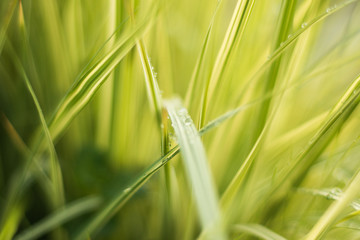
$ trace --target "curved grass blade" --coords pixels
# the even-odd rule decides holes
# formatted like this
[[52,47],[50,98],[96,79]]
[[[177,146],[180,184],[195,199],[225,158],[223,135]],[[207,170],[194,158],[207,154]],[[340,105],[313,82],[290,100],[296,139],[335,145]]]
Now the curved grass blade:
[[[85,239],[89,235],[91,235],[99,229],[126,203],[137,190],[145,184],[150,177],[175,156],[180,152],[180,148],[178,144],[168,152],[168,153],[156,161],[150,166],[123,191],[107,203],[103,209],[97,213],[95,217],[81,230],[76,239]],[[226,113],[217,118],[210,122],[203,128],[199,131],[199,135],[201,136],[213,129],[225,121],[233,117],[237,114],[253,106],[264,99],[260,99],[258,100],[237,108]]]
[[221,218],[217,195],[215,189],[206,156],[204,148],[199,135],[194,124],[186,110],[182,105],[179,99],[173,99],[166,102],[165,105],[168,111],[177,139],[181,148],[181,152],[189,183],[192,187],[198,212],[203,229],[206,232],[211,231],[211,234],[214,239],[224,239],[225,235],[221,226]]
[[[46,193],[50,196],[51,203],[53,208],[59,207],[63,205],[65,201],[61,168],[57,156],[56,152],[55,147],[51,138],[49,130],[39,102],[24,69],[23,68],[20,61],[14,52],[13,57],[14,63],[18,70],[22,76],[26,86],[35,104],[45,137],[46,143],[47,143],[50,155],[50,175],[51,185],[50,192]],[[2,233],[8,231],[5,229],[9,226],[8,221],[12,219],[9,216],[11,213],[17,206],[19,199],[18,199],[22,192],[27,180],[27,174],[29,169],[32,165],[33,161],[32,161],[34,153],[30,153],[28,160],[25,164],[24,170],[16,182],[13,190],[8,196],[7,203],[6,207],[1,217],[0,227]],[[14,222],[10,225],[16,226],[19,224]],[[8,49],[13,50],[12,47]]]
[[[270,211],[264,215],[264,219],[268,218],[270,214],[272,217],[278,210],[280,205],[278,201],[285,202],[281,200],[287,197],[286,192],[289,188],[295,188],[300,185],[311,167],[323,151],[331,141],[334,135],[343,125],[352,113],[359,103],[360,99],[360,74],[353,82],[336,105],[334,107],[329,114],[325,121],[320,127],[313,137],[310,140],[302,152],[296,157],[287,171],[279,177],[279,180],[273,186],[269,193],[270,197],[276,194],[276,193],[281,194],[277,197],[276,206],[268,208]],[[268,204],[268,202],[263,202],[263,204]]]
[[18,2],[17,0],[10,0],[6,1],[2,1],[2,2],[0,5],[1,9],[0,7],[0,55],[1,53],[5,42],[7,29],[9,25],[11,20],[14,13],[14,11]]
[[81,229],[74,239],[80,240],[81,239],[88,239],[88,236],[94,236],[99,229],[106,224],[109,219],[114,216],[117,212],[137,190],[146,183],[147,180],[179,152],[179,146],[175,146],[164,156],[155,162],[150,166],[137,178],[126,188],[104,205],[104,207],[96,213],[94,217]]
[[287,239],[283,237],[269,229],[261,225],[257,224],[238,224],[234,226],[234,230],[238,232],[243,232],[249,234],[250,234],[261,239],[268,240],[285,240]]
[[19,65],[20,70],[22,74],[27,87],[32,97],[38,113],[45,136],[47,143],[49,149],[50,155],[51,168],[50,173],[52,184],[54,185],[53,200],[54,207],[58,207],[64,204],[65,200],[64,193],[62,176],[61,169],[56,152],[55,147],[53,142],[44,116],[40,105],[34,92],[30,82],[23,68]]
[[112,49],[107,55],[98,61],[85,72],[74,84],[69,90],[59,105],[49,125],[49,129],[53,139],[57,139],[70,123],[73,118],[84,108],[107,78],[112,71],[119,63],[128,52],[132,49],[136,42],[136,39],[143,34],[150,25],[153,19],[153,13],[147,15],[147,17],[133,28],[117,40]]
[[306,240],[320,239],[332,225],[336,220],[344,209],[351,203],[358,194],[360,190],[360,171],[357,171],[344,193],[340,198],[340,199],[332,204],[321,217],[318,221],[306,236],[305,239]]
[[[337,201],[341,199],[344,194],[340,188],[322,189],[306,189],[302,188],[298,190],[301,192],[308,193],[309,193],[315,196],[321,196],[327,199],[328,200],[333,200]],[[352,201],[350,204],[350,205],[354,210],[359,211],[360,209],[360,202],[358,201]]]
[[37,239],[43,235],[51,231],[57,227],[63,224],[96,208],[100,205],[101,201],[100,197],[87,197],[82,199],[81,199],[71,203],[58,210],[47,217],[41,220],[37,223],[30,227],[26,230],[15,236],[14,240],[26,240]]
[[221,2],[221,0],[219,0],[217,3],[215,10],[212,17],[208,28],[206,34],[201,50],[200,55],[199,55],[195,66],[193,72],[186,94],[185,101],[185,105],[187,108],[192,100],[193,100],[195,91],[194,91],[195,86],[197,86],[197,81],[199,77],[201,68],[202,68],[204,60],[204,58],[208,48],[208,45],[212,30],[215,18]]
[[[294,183],[301,182],[302,176],[308,169],[316,158],[328,144],[332,137],[332,129],[336,124],[340,124],[336,127],[340,128],[358,105],[360,100],[359,98],[360,94],[360,74],[353,82],[342,97],[329,114],[329,115],[326,121],[319,130],[312,138],[309,142],[306,148],[299,156],[295,162],[294,170],[301,163],[300,172]],[[307,163],[306,163],[302,162],[307,157]],[[315,149],[317,143],[320,147]],[[316,151],[312,152],[313,148]],[[312,157],[308,156],[312,154]]]
[[325,12],[312,19],[310,22],[304,23],[300,29],[292,34],[289,35],[287,40],[281,43],[280,45],[269,57],[255,72],[249,79],[246,84],[246,85],[243,89],[242,93],[240,93],[238,98],[236,102],[240,102],[240,100],[243,96],[245,91],[248,89],[249,85],[260,79],[261,75],[275,61],[280,57],[282,53],[295,43],[295,42],[304,32],[308,30],[314,25],[318,23],[349,5],[360,0],[347,0],[342,3],[337,5],[333,7],[329,7]]
[[237,41],[240,41],[244,32],[253,8],[255,0],[238,0],[237,4],[234,11],[233,15],[226,34],[221,47],[219,51],[212,71],[210,77],[206,83],[202,97],[201,108],[199,123],[201,129],[204,125],[205,121],[205,116],[207,111],[208,101],[212,96],[219,80],[225,68],[227,62],[230,56],[231,52],[235,46]]

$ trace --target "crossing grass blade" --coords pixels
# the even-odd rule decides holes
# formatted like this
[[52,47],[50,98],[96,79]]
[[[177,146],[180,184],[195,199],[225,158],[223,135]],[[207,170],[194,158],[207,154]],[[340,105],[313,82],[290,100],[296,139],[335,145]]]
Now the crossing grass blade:
[[[360,92],[360,74],[352,83],[338,102],[331,111],[324,122],[315,134],[310,140],[304,149],[296,158],[288,170],[280,176],[276,184],[273,185],[269,195],[279,194],[278,199],[286,198],[288,194],[285,194],[284,189],[296,188],[301,184],[309,170],[319,156],[329,144],[333,138],[334,134],[341,128],[357,106],[360,100],[359,98]],[[268,213],[274,215],[278,208],[274,209]],[[275,204],[279,205],[277,200]],[[265,215],[266,219],[269,216]]]
[[[61,168],[59,162],[56,152],[54,144],[51,138],[49,130],[41,107],[34,91],[25,71],[22,66],[20,61],[14,53],[13,58],[14,58],[14,62],[19,71],[22,75],[22,77],[29,92],[36,107],[46,141],[49,150],[50,156],[49,158],[50,162],[50,169],[51,189],[49,193],[51,204],[53,208],[57,208],[63,205],[65,201]],[[6,228],[10,226],[13,227],[18,225],[18,223],[14,223],[8,224],[11,219],[9,216],[14,209],[14,208],[18,207],[16,203],[20,200],[18,198],[22,192],[24,187],[29,170],[33,163],[33,159],[32,157],[34,153],[31,153],[30,156],[25,164],[24,170],[20,176],[19,180],[17,181],[11,194],[8,195],[7,204],[2,217],[0,225],[2,229],[1,232],[7,232]]]
[[96,92],[101,86],[115,67],[116,67],[126,54],[132,49],[136,42],[136,39],[140,37],[146,30],[150,26],[153,19],[153,14],[149,13],[147,17],[132,28],[116,41],[110,51],[87,70],[74,84],[69,90],[59,105],[54,115],[49,124],[49,129],[53,139],[57,139],[70,123],[73,118],[82,110],[93,97]]
[[78,232],[74,238],[78,240],[85,239],[96,234],[121,208],[127,201],[138,189],[145,184],[147,180],[179,152],[179,147],[175,146],[164,156],[159,159],[146,169],[143,173],[124,189],[113,197],[113,198],[103,205],[100,209],[90,221]]
[[332,225],[339,216],[343,210],[347,207],[349,203],[351,203],[358,194],[360,190],[360,171],[357,171],[344,193],[339,200],[333,203],[321,217],[317,222],[310,232],[306,235],[305,240],[320,239]]
[[192,75],[186,94],[185,101],[185,106],[188,106],[190,103],[190,101],[194,100],[195,94],[196,93],[195,88],[198,84],[200,73],[204,63],[205,56],[207,52],[208,47],[215,19],[216,14],[220,5],[221,1],[218,1],[214,12],[208,28],[206,33],[204,41],[202,45],[201,51],[196,62]]
[[219,51],[213,68],[210,76],[208,80],[205,84],[204,90],[202,94],[201,109],[199,121],[199,128],[203,127],[205,123],[205,116],[207,111],[208,103],[209,99],[211,99],[216,87],[218,82],[222,75],[227,62],[229,59],[232,50],[235,46],[238,40],[240,41],[244,32],[250,16],[252,11],[253,6],[255,1],[251,0],[238,0],[231,21],[229,25],[221,47]]
[[81,199],[80,199],[68,204],[61,208],[56,211],[32,226],[20,233],[15,236],[14,240],[26,240],[37,239],[43,235],[49,232],[57,227],[82,215],[97,208],[101,204],[101,199],[98,197],[86,197]]
[[286,50],[296,42],[296,40],[312,27],[317,24],[344,8],[351,4],[355,4],[358,0],[348,0],[332,7],[327,8],[325,12],[319,15],[307,22],[302,25],[300,29],[289,35],[287,39],[279,44],[281,45],[267,58],[267,59],[251,76],[247,81],[246,85],[243,90],[238,96],[236,102],[240,102],[244,95],[244,91],[249,88],[249,85],[255,82],[260,80],[262,75]]
[[233,227],[233,229],[237,232],[243,232],[257,237],[261,239],[268,240],[285,240],[287,239],[283,237],[269,229],[261,225],[257,224],[238,224]]
[[187,174],[188,181],[192,188],[198,212],[204,232],[210,231],[208,238],[223,239],[226,237],[222,231],[220,210],[216,192],[211,175],[211,172],[208,165],[204,147],[194,124],[187,112],[187,111],[182,105],[179,99],[173,99],[167,101],[165,104],[180,147],[183,160]]
[[1,9],[0,10],[0,55],[3,49],[6,37],[6,33],[10,22],[13,15],[16,7],[17,5],[17,1],[15,0],[4,0],[0,5]]

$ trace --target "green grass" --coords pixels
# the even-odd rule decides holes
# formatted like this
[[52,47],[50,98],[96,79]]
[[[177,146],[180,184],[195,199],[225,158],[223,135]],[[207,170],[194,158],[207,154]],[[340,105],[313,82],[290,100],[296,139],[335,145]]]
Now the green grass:
[[42,0],[24,1],[2,0],[0,7],[0,239],[274,239],[360,239],[360,176],[359,119],[360,83],[360,4],[358,0],[294,1],[279,0],[263,1],[248,0],[218,1],[165,1],[161,0],[103,1],[52,1]]

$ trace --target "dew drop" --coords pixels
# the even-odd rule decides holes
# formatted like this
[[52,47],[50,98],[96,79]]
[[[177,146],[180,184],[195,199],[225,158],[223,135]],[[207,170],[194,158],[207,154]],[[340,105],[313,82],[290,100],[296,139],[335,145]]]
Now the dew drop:
[[302,22],[301,28],[304,28],[308,25],[305,21],[303,24]]
[[124,193],[129,193],[131,190],[131,188],[126,188],[125,190],[124,188]]
[[288,39],[292,37],[292,35],[290,33],[288,36]]
[[190,126],[192,124],[192,120],[190,118],[186,118],[185,121],[185,125]]

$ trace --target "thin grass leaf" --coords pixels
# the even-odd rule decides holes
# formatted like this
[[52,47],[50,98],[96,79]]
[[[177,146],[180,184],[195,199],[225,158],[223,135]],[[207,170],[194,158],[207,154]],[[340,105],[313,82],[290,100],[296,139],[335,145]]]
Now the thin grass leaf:
[[86,239],[90,236],[96,235],[96,232],[100,230],[121,208],[138,189],[145,184],[150,177],[155,173],[179,152],[179,146],[175,146],[164,156],[155,162],[150,166],[137,178],[123,190],[116,195],[99,210],[95,215],[77,234],[74,238],[78,240]]
[[53,230],[67,222],[72,220],[82,215],[99,207],[101,200],[99,197],[87,197],[68,204],[62,208],[56,211],[32,226],[15,236],[14,240],[26,240],[37,239],[43,235]]
[[6,34],[8,27],[13,15],[18,2],[17,0],[4,0],[0,5],[0,7],[3,9],[0,9],[0,54],[1,54],[3,49],[6,37]]
[[261,225],[257,224],[237,224],[232,228],[237,232],[243,232],[249,234],[250,234],[261,239],[268,240],[285,240],[287,239],[283,237],[271,230]]
[[144,43],[142,40],[138,40],[136,44],[142,64],[146,81],[146,84],[152,108],[155,110],[157,119],[159,126],[162,124],[162,99],[159,87],[157,82],[156,75],[155,70],[154,72],[154,67],[151,65],[149,57],[146,51]]
[[214,23],[215,17],[219,8],[221,1],[222,0],[218,0],[215,10],[210,21],[210,23],[205,36],[204,42],[203,42],[201,50],[195,65],[191,79],[188,88],[186,92],[185,103],[184,103],[187,108],[192,100],[193,100],[195,92],[195,86],[197,86],[198,78],[199,78],[200,72],[203,66],[204,58],[206,54],[208,47],[209,40],[210,38]]
[[[340,188],[322,189],[311,189],[301,188],[300,187],[299,192],[312,194],[312,195],[316,196],[320,196],[325,198],[328,200],[333,200],[337,201],[341,199],[344,194],[342,190]],[[352,201],[350,204],[351,207],[355,209],[353,210],[359,211],[360,209],[360,202],[358,201]]]
[[[277,47],[280,46],[283,41],[285,41],[291,28],[292,22],[294,15],[297,1],[291,1],[283,0],[282,3],[282,9],[280,15],[280,20],[278,26],[277,38],[276,39],[273,46],[272,51],[276,50]],[[278,75],[282,59],[280,55],[279,58],[270,65],[269,73],[264,82],[263,91],[265,94],[273,90],[277,81]],[[267,118],[272,99],[270,98],[261,104],[259,111],[258,120],[257,118],[258,126],[255,134],[256,138],[259,133],[260,133],[264,126]],[[289,68],[293,73],[294,68],[290,65]],[[286,76],[285,79],[289,79]]]
[[236,102],[240,102],[241,99],[244,95],[244,91],[248,89],[249,85],[254,83],[254,82],[259,80],[261,76],[271,65],[275,61],[280,57],[282,53],[295,43],[298,38],[305,32],[309,30],[312,26],[324,20],[335,13],[339,11],[345,7],[360,0],[347,0],[342,3],[329,8],[323,13],[314,18],[308,22],[304,23],[301,28],[292,34],[289,35],[287,40],[281,43],[280,45],[268,58],[254,73],[249,79],[246,84],[246,85],[236,101]]
[[189,183],[192,187],[198,212],[201,222],[203,228],[206,232],[211,230],[212,239],[224,239],[225,236],[221,226],[221,219],[219,206],[217,196],[208,164],[204,148],[199,135],[193,122],[187,112],[187,111],[182,105],[179,99],[174,99],[166,102],[165,105],[168,111],[177,139],[181,147],[181,151]]
[[[270,191],[270,195],[275,195],[276,192],[283,196],[278,196],[278,200],[286,197],[286,189],[293,188],[299,186],[305,177],[309,170],[316,160],[332,140],[334,135],[343,125],[352,113],[359,103],[360,89],[360,74],[353,82],[346,91],[339,101],[334,107],[320,128],[310,140],[302,152],[296,157],[288,171],[281,175]],[[269,214],[274,215],[279,208],[275,208],[263,217],[267,218]],[[280,203],[276,203],[278,207]],[[280,191],[281,188],[284,191]]]
[[36,107],[41,123],[45,136],[50,154],[50,163],[51,168],[50,172],[51,180],[54,186],[54,192],[53,201],[54,207],[58,207],[64,204],[65,200],[64,193],[62,176],[61,169],[54,145],[42,110],[34,91],[28,78],[24,70],[19,64],[22,74],[27,87],[32,97]]
[[203,96],[201,104],[201,109],[199,121],[199,129],[205,125],[205,116],[207,111],[208,103],[209,99],[211,99],[218,83],[218,82],[222,75],[228,60],[231,52],[237,42],[241,40],[253,8],[253,6],[255,1],[251,0],[239,0],[236,6],[221,47],[219,51],[213,68],[210,76],[208,80],[205,85]]
[[[47,143],[50,155],[50,172],[51,188],[48,194],[50,196],[51,204],[53,208],[57,208],[63,205],[65,201],[61,168],[59,163],[54,145],[52,140],[50,134],[47,124],[40,105],[34,91],[28,78],[25,71],[22,66],[19,59],[18,59],[15,54],[13,56],[15,64],[21,74],[27,88],[33,100],[37,110],[38,114],[45,136],[46,143]],[[17,199],[21,194],[27,180],[27,174],[33,162],[32,159],[33,153],[30,153],[28,160],[25,164],[24,172],[20,176],[19,180],[16,182],[15,187],[11,194],[9,194],[7,204],[2,216],[0,225],[2,229],[2,232],[7,232],[6,227],[11,225],[7,222],[12,219],[8,216],[14,211],[13,209],[17,207],[18,199]],[[13,222],[11,227],[17,226],[19,224]],[[45,175],[41,180],[47,179]],[[39,167],[38,163],[36,166]]]
[[1,226],[0,237],[1,240],[13,239],[13,237],[17,231],[18,225],[21,220],[24,209],[24,204],[17,201],[11,209],[9,209],[8,216],[9,216],[5,223]]
[[332,204],[321,217],[307,235],[306,234],[305,240],[309,240],[320,239],[332,225],[339,216],[344,209],[351,203],[358,194],[360,190],[360,171],[357,171],[353,178],[349,184],[342,197],[337,201]]
[[152,13],[148,13],[150,14],[142,21],[125,34],[118,40],[116,42],[109,53],[104,57],[98,61],[85,72],[75,83],[69,90],[59,105],[49,125],[49,129],[54,140],[57,139],[70,123],[73,118],[82,110],[93,97],[96,92],[104,82],[112,71],[132,48],[135,44],[137,38],[142,35],[151,24],[153,17]]

